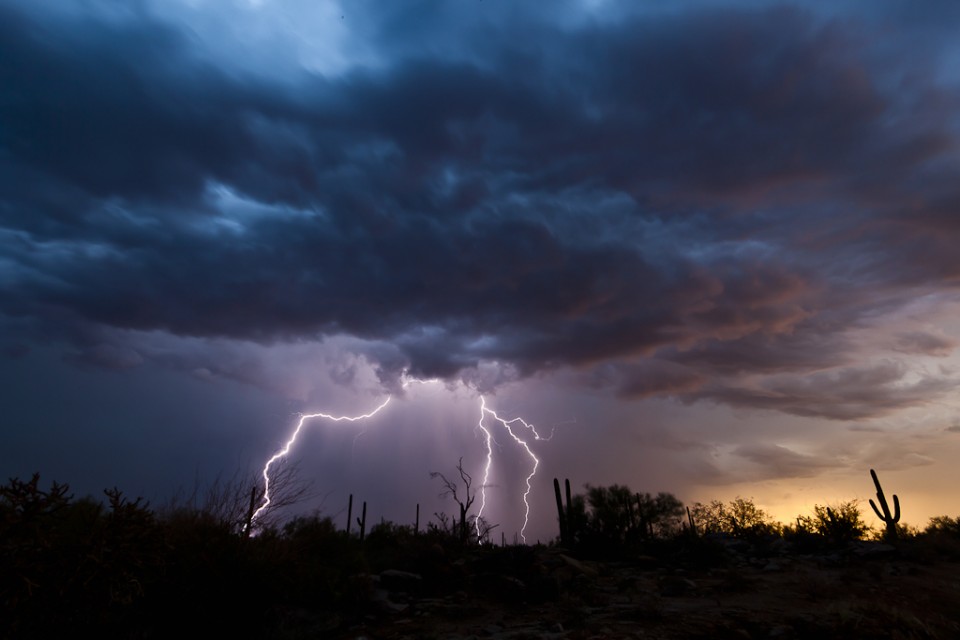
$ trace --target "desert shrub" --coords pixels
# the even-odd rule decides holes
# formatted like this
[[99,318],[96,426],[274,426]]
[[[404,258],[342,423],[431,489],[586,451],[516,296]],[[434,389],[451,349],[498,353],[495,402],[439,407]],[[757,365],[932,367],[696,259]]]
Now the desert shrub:
[[[896,536],[893,541],[900,541],[900,542],[912,540],[922,533],[917,527],[902,522],[895,525]],[[882,529],[870,529],[867,535],[867,539],[877,542],[890,542],[891,539],[885,527]]]
[[415,536],[412,526],[399,525],[390,521],[382,521],[373,527],[366,536],[363,546],[363,554],[372,571],[380,571],[384,569],[399,569],[413,572],[417,571],[415,550],[421,546],[420,536]]
[[412,540],[414,537],[413,527],[406,525],[400,525],[391,521],[383,520],[374,526],[366,536],[366,541],[373,545],[385,545],[397,547]]
[[932,518],[922,532],[917,536],[917,541],[921,543],[921,547],[931,556],[932,561],[942,558],[960,559],[960,517],[952,518],[948,516],[937,516]]
[[651,537],[669,537],[677,534],[682,529],[681,524],[686,512],[683,503],[672,494],[665,492],[660,492],[655,497],[648,493],[636,495],[639,510],[640,526]]
[[814,505],[814,514],[810,520],[813,530],[819,535],[831,543],[840,544],[862,539],[870,530],[869,526],[864,522],[858,501],[852,500],[832,506]]
[[0,579],[0,596],[6,612],[4,631],[15,637],[42,636],[68,628],[74,631],[86,629],[110,630],[139,615],[146,591],[159,574],[163,563],[161,538],[151,512],[140,499],[129,501],[117,490],[107,491],[108,503],[106,507],[91,498],[76,500],[68,493],[68,487],[54,482],[46,492],[39,485],[39,474],[28,481],[12,479],[0,488],[0,555],[5,568]]
[[565,516],[570,537],[571,543],[575,546],[581,546],[588,535],[588,521],[589,521],[586,498],[582,495],[572,495],[569,508],[565,509]]
[[589,505],[587,524],[590,535],[596,542],[610,545],[621,546],[639,535],[639,524],[632,492],[627,486],[615,485],[607,487],[594,487],[587,485],[586,501]]
[[855,499],[829,507],[818,505],[813,505],[813,527],[816,532],[834,544],[842,544],[863,538],[870,528],[863,519],[859,504]]
[[770,518],[766,512],[755,505],[752,499],[738,497],[725,504],[720,501],[714,500],[707,504],[696,503],[691,511],[699,532],[710,534],[724,534],[739,538],[756,538],[780,534],[781,526]]
[[[212,513],[182,509],[160,520],[166,552],[163,578],[150,595],[149,624],[155,625],[158,633],[171,633],[180,628],[188,621],[200,635],[217,633],[234,634],[261,629],[264,623],[261,599],[265,591],[263,574],[258,572],[254,554],[248,552],[257,545],[236,534],[231,525]],[[245,611],[245,616],[237,616],[236,611]]]
[[923,531],[926,534],[933,534],[951,536],[960,538],[960,516],[953,518],[946,516],[936,516],[931,519]]
[[177,514],[192,514],[228,527],[234,533],[247,533],[248,527],[257,531],[280,526],[285,520],[285,511],[291,506],[315,496],[312,487],[312,481],[302,478],[299,466],[284,460],[272,465],[270,475],[270,503],[258,514],[255,522],[248,522],[254,512],[263,502],[263,478],[260,471],[252,472],[239,470],[230,477],[218,475],[205,485],[197,481],[190,491],[180,489],[158,511],[161,518]]
[[338,530],[331,518],[316,513],[309,516],[300,516],[290,521],[283,527],[281,536],[283,555],[280,560],[286,564],[285,571],[296,584],[296,591],[306,599],[319,598],[319,602],[329,601],[335,597],[338,580],[353,573],[366,571],[368,567],[362,555],[359,541]]
[[827,548],[844,546],[851,542],[862,539],[873,530],[864,522],[858,501],[852,500],[829,506],[814,505],[813,514],[797,516],[795,525],[784,527],[781,534],[799,551],[810,552],[823,550]]
[[465,514],[466,518],[462,526],[457,516],[452,516],[442,511],[434,513],[434,518],[428,522],[422,535],[426,535],[434,542],[448,549],[456,547],[461,549],[478,545],[487,545],[492,544],[493,532],[499,525],[491,523],[484,518],[471,514]]
[[608,556],[636,550],[656,538],[668,537],[680,530],[680,515],[685,513],[682,503],[672,494],[662,492],[654,496],[648,493],[634,493],[628,487],[616,484],[606,487],[594,487],[586,484],[586,495],[574,496],[566,514],[573,543],[579,551],[595,556]]

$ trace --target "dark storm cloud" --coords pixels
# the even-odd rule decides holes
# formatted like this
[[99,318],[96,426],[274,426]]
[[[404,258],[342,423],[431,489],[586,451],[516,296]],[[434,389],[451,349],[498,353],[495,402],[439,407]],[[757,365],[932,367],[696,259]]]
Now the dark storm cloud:
[[84,366],[91,366],[104,369],[121,370],[137,367],[144,362],[144,358],[135,350],[108,344],[99,344],[65,356],[65,361]]
[[[936,379],[893,388],[904,372],[881,367],[744,387],[737,375],[813,371],[849,364],[852,352],[843,331],[885,304],[896,309],[915,287],[952,288],[960,275],[960,259],[949,243],[960,193],[945,166],[956,148],[952,119],[958,96],[935,81],[935,50],[882,67],[868,55],[876,35],[847,21],[830,22],[795,9],[682,12],[563,29],[544,23],[490,24],[442,42],[458,55],[429,55],[417,47],[399,13],[372,28],[389,59],[383,66],[326,78],[297,69],[279,69],[275,77],[219,66],[197,53],[190,33],[141,11],[113,22],[51,15],[13,5],[0,10],[0,74],[6,95],[0,103],[1,312],[78,344],[77,361],[119,367],[135,365],[134,346],[102,344],[102,332],[114,327],[266,342],[345,334],[364,339],[386,385],[406,368],[414,375],[451,378],[484,362],[499,362],[525,376],[558,366],[607,367],[609,384],[627,396],[675,395],[833,418],[857,418],[920,402],[941,389]],[[902,336],[899,346],[926,353],[949,348]]]
[[669,362],[650,359],[638,364],[620,366],[616,368],[614,377],[617,381],[619,394],[626,397],[646,397],[662,395],[679,395],[698,390],[705,382],[707,378],[695,370]]
[[873,365],[843,368],[835,371],[810,374],[802,377],[790,375],[768,377],[755,386],[725,386],[721,383],[698,392],[697,396],[735,406],[775,410],[794,415],[839,420],[856,420],[883,416],[908,407],[926,404],[937,397],[954,390],[955,381],[926,374],[913,381],[908,378],[909,371],[901,364],[893,361],[886,361]]
[[690,368],[720,376],[728,376],[746,373],[777,373],[793,371],[811,371],[848,363],[853,357],[851,343],[843,335],[825,330],[815,321],[805,321],[798,324],[796,330],[786,334],[753,334],[737,340],[705,340],[688,350],[666,349],[661,355]]

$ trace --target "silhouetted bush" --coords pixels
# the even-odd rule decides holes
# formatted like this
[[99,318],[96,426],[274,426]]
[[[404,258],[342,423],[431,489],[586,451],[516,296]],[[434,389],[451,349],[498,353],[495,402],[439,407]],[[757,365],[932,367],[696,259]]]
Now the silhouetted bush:
[[18,637],[41,636],[63,629],[108,629],[123,625],[139,613],[146,590],[160,574],[163,562],[161,539],[151,513],[140,499],[130,502],[116,490],[108,491],[108,509],[89,498],[74,501],[66,485],[55,483],[46,492],[39,487],[39,476],[35,474],[30,481],[11,480],[0,488],[0,539],[3,567],[0,594],[6,613],[7,633]]
[[780,535],[782,526],[771,519],[767,513],[755,505],[752,499],[738,497],[726,503],[715,500],[706,504],[696,503],[691,511],[697,527],[700,533],[728,535],[740,539],[753,539]]
[[937,516],[931,519],[923,531],[916,536],[915,541],[921,543],[925,549],[934,559],[938,556],[955,560],[960,558],[960,517],[952,518],[948,516]]
[[950,536],[960,538],[960,517],[952,518],[948,516],[937,516],[930,519],[929,523],[923,531],[924,534],[928,534]]
[[672,537],[681,531],[681,516],[685,513],[683,505],[673,494],[662,492],[654,496],[648,493],[635,493],[625,486],[594,487],[586,484],[586,495],[573,496],[568,514],[571,543],[580,553],[593,557],[611,557],[639,551],[644,545],[654,540]]
[[837,548],[845,546],[854,541],[862,540],[872,529],[864,522],[858,501],[854,500],[830,506],[814,505],[813,514],[809,516],[798,516],[794,526],[785,527],[782,532],[785,539],[793,544],[798,551],[811,552],[829,548]]

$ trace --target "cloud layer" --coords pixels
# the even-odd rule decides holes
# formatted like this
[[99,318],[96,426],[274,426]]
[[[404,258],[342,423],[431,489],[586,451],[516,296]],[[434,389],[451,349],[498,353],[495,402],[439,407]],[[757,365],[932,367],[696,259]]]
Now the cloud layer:
[[[949,388],[951,376],[906,364],[912,356],[946,357],[956,342],[937,331],[906,325],[884,343],[871,337],[879,322],[921,299],[955,301],[960,273],[956,184],[958,83],[943,73],[954,53],[928,20],[897,24],[895,5],[880,5],[867,16],[840,10],[830,16],[790,6],[636,12],[614,5],[592,13],[573,2],[566,20],[492,3],[486,11],[425,3],[417,17],[388,5],[344,8],[338,52],[326,52],[327,65],[282,58],[258,65],[255,51],[229,65],[220,53],[235,45],[145,2],[74,14],[43,4],[7,3],[0,17],[0,81],[0,311],[10,355],[32,341],[69,341],[75,362],[123,369],[155,356],[135,336],[293,344],[339,337],[379,368],[384,385],[400,374],[496,381],[572,368],[586,386],[608,388],[628,398],[664,395],[841,420],[862,419],[929,402]],[[182,368],[212,371],[199,355]],[[922,39],[924,48],[897,49]]]

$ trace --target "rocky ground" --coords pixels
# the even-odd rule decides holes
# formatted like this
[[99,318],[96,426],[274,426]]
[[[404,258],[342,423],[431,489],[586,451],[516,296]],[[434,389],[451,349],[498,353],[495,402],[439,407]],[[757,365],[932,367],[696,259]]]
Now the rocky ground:
[[808,638],[960,638],[960,561],[957,557],[876,543],[856,543],[835,551],[801,554],[781,544],[760,552],[738,541],[718,541],[705,555],[637,556],[628,561],[608,562],[579,560],[557,548],[523,548],[491,554],[479,552],[446,565],[440,561],[424,567],[424,573],[390,570],[357,578],[363,613],[350,619],[336,615],[312,616],[304,612],[284,612],[285,626],[293,636],[326,638],[465,639],[517,640],[536,639],[690,638],[781,639]]

